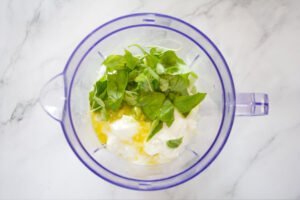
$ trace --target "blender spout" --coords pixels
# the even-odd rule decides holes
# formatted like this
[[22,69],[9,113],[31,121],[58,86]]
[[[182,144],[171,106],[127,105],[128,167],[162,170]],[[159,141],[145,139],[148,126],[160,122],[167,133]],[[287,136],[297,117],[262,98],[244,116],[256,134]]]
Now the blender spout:
[[65,96],[65,86],[64,81],[65,81],[63,72],[59,74],[55,76],[46,83],[41,90],[40,94],[39,99],[40,104],[43,109],[49,116],[57,121],[61,122],[63,117],[63,112],[65,104],[66,99]]

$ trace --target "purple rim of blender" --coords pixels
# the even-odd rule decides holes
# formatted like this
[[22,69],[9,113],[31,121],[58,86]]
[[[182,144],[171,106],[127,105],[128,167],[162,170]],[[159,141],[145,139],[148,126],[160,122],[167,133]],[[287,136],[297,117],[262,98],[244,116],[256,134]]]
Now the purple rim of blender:
[[[114,175],[127,180],[142,182],[148,183],[161,181],[173,178],[187,172],[196,166],[210,151],[212,147],[213,147],[219,136],[221,128],[223,125],[224,120],[225,102],[224,85],[217,68],[214,62],[211,57],[204,48],[191,38],[187,35],[175,29],[163,26],[158,25],[142,24],[124,27],[108,34],[99,40],[91,47],[88,50],[85,54],[81,59],[72,78],[70,86],[70,93],[69,97],[71,97],[72,85],[78,69],[81,63],[85,57],[89,52],[96,44],[100,42],[107,37],[115,33],[125,29],[130,28],[142,26],[150,26],[163,28],[177,32],[191,40],[200,48],[205,52],[210,59],[216,69],[221,82],[223,94],[223,104],[224,102],[222,120],[219,128],[218,133],[213,143],[202,157],[194,164],[190,167],[179,173],[166,178],[154,180],[145,180],[128,178],[117,174],[105,168],[92,158],[82,145],[78,137],[73,124],[70,106],[70,101],[68,98],[68,103],[69,113],[71,124],[76,137],[81,147],[90,158],[103,169]],[[233,124],[235,111],[234,105],[230,123],[227,132],[226,136],[223,141],[220,147],[204,167],[196,173],[179,182],[172,184],[166,185],[165,187],[155,188],[144,188],[130,187],[126,185],[110,180],[104,177],[100,174],[91,168],[88,164],[83,161],[74,148],[70,142],[65,129],[63,121],[61,121],[61,125],[64,132],[65,137],[71,148],[80,161],[89,169],[98,176],[109,182],[119,186],[124,187],[129,189],[140,190],[158,190],[170,188],[183,183],[191,179],[206,169],[215,159],[223,148],[230,134],[231,129]],[[128,15],[116,18],[100,26],[94,30],[89,34],[80,42],[71,55],[62,74],[65,75],[68,66],[74,55],[79,48],[90,36],[103,27],[116,21],[125,18],[143,15],[147,15],[151,14],[160,17],[169,18],[173,20],[178,21],[188,26],[193,29],[204,37],[215,49],[218,53],[225,65],[228,76],[229,76],[232,87],[233,97],[233,102],[235,102],[235,91],[232,77],[227,64],[223,56],[214,43],[203,33],[195,27],[179,19],[169,16],[161,14],[153,13],[138,13],[134,14]],[[67,96],[67,87],[66,80],[64,75],[65,88],[65,96]],[[64,111],[62,120],[66,116]],[[65,105],[64,106],[64,110],[65,112]]]

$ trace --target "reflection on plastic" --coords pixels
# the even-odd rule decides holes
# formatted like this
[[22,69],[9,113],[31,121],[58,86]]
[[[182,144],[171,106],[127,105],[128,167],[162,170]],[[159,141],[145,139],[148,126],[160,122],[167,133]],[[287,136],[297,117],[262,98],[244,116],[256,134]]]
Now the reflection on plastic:
[[46,83],[44,87],[42,89],[40,94],[39,101],[42,107],[49,116],[58,121],[61,121],[63,112],[64,102],[65,104],[64,89],[64,81],[63,74],[58,74]]

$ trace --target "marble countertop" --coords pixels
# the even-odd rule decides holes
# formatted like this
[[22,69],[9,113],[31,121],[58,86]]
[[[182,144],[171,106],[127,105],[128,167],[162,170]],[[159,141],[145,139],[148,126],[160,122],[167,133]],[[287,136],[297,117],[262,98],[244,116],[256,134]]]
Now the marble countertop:
[[[39,0],[22,1],[18,0],[1,0],[0,5],[0,168],[0,199],[203,199],[300,199],[300,50],[300,0],[251,1],[227,0],[200,1],[166,0],[162,1],[130,0],[73,1],[69,0],[55,0],[51,1]],[[115,17],[129,13],[146,11],[169,14],[189,22],[198,27],[214,41],[223,53],[230,67],[235,80],[236,90],[241,91],[252,91],[268,93],[270,98],[270,115],[264,117],[236,118],[228,143],[213,164],[203,173],[185,184],[164,191],[140,192],[119,188],[100,179],[83,166],[73,153],[65,140],[60,125],[44,113],[38,102],[38,96],[42,85],[57,73],[61,72],[70,54],[81,39],[97,26]]]

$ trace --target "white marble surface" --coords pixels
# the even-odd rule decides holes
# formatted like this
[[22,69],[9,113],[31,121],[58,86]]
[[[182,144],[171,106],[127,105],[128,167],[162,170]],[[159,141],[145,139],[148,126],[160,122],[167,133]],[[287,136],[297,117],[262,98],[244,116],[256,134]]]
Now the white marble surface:
[[[0,0],[0,179],[0,199],[184,199],[300,199],[300,45],[300,1],[271,0],[261,1],[218,0],[214,1],[180,0],[149,1],[143,0],[101,0],[97,1],[45,0]],[[232,71],[238,91],[248,91],[265,92],[269,94],[271,107],[270,115],[266,117],[244,118],[237,118],[234,125],[231,136],[226,146],[218,158],[204,173],[185,184],[165,191],[147,192],[137,192],[116,187],[100,179],[83,166],[75,156],[66,142],[59,124],[44,113],[37,101],[41,86],[49,79],[62,70],[68,57],[80,40],[94,28],[110,19],[129,13],[145,11],[158,12],[169,14],[183,19],[195,25],[209,36],[218,46],[226,57]]]

